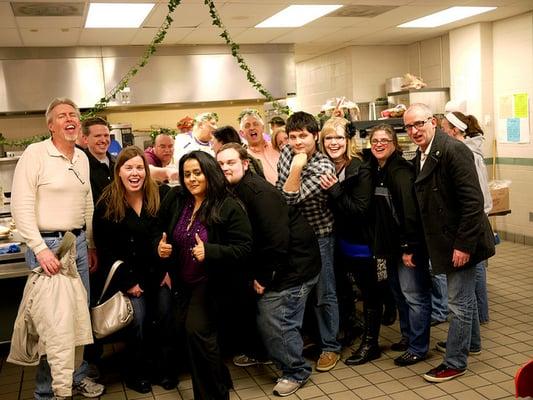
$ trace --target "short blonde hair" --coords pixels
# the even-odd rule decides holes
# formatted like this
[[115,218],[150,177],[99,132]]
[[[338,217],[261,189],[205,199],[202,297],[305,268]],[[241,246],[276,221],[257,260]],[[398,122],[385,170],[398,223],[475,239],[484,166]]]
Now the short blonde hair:
[[361,158],[358,151],[356,143],[348,134],[347,127],[351,122],[346,119],[341,117],[332,117],[325,122],[319,135],[319,147],[322,152],[327,155],[324,144],[324,140],[325,136],[332,133],[337,134],[337,129],[341,127],[346,139],[346,151],[344,155],[346,160],[350,160],[355,157],[356,158]]

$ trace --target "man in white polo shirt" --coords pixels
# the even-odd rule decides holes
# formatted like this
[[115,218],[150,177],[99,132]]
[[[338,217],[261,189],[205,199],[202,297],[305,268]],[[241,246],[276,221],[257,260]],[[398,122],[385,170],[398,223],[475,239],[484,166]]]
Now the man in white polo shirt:
[[[41,142],[30,145],[24,152],[17,164],[13,181],[11,211],[19,232],[27,244],[26,261],[31,270],[40,266],[47,275],[57,274],[60,269],[60,263],[54,252],[58,248],[65,232],[70,231],[76,235],[77,268],[89,298],[89,272],[97,268],[97,260],[92,238],[93,199],[91,190],[88,159],[84,152],[75,147],[76,140],[79,135],[81,126],[79,110],[72,100],[64,98],[56,98],[50,104],[46,112],[47,125],[52,137]],[[105,387],[92,381],[86,377],[87,363],[83,362],[73,375],[73,394],[80,394],[86,397],[99,397],[103,392]],[[42,357],[37,370],[34,397],[38,400],[46,400],[55,398],[52,390],[50,369],[46,357]]]

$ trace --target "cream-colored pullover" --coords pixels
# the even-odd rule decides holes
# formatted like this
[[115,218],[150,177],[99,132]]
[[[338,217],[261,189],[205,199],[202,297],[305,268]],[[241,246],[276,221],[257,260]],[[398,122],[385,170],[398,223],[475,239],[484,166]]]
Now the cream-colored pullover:
[[11,211],[17,228],[27,245],[36,254],[43,250],[47,247],[40,232],[67,231],[74,229],[86,227],[86,234],[89,248],[94,248],[92,232],[93,203],[90,182],[88,157],[76,147],[72,162],[60,152],[51,141],[51,138],[41,142],[32,144],[26,149],[16,165],[12,186]]

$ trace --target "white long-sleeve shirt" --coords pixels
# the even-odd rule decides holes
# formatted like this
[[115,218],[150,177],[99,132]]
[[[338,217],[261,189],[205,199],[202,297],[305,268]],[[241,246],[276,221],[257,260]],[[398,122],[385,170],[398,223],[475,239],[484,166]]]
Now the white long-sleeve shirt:
[[37,254],[47,247],[40,232],[66,231],[86,227],[86,234],[89,247],[93,249],[92,228],[93,204],[90,182],[89,162],[86,155],[76,147],[72,161],[59,152],[51,140],[51,138],[41,142],[32,144],[26,149],[16,165],[12,186],[11,211],[18,230],[28,246]]

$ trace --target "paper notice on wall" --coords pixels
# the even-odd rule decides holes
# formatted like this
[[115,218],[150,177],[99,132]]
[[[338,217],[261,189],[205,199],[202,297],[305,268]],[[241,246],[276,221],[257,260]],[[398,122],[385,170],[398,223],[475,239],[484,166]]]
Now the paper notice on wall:
[[497,139],[499,143],[530,143],[530,123],[529,112],[530,108],[529,101],[529,97],[527,93],[517,93],[499,97],[497,114],[498,116],[496,129]]
[[511,96],[502,96],[500,97],[499,106],[499,117],[500,119],[504,119],[511,118],[513,115],[513,97]]
[[528,118],[528,95],[526,94],[515,94],[514,97],[514,117],[517,118]]

